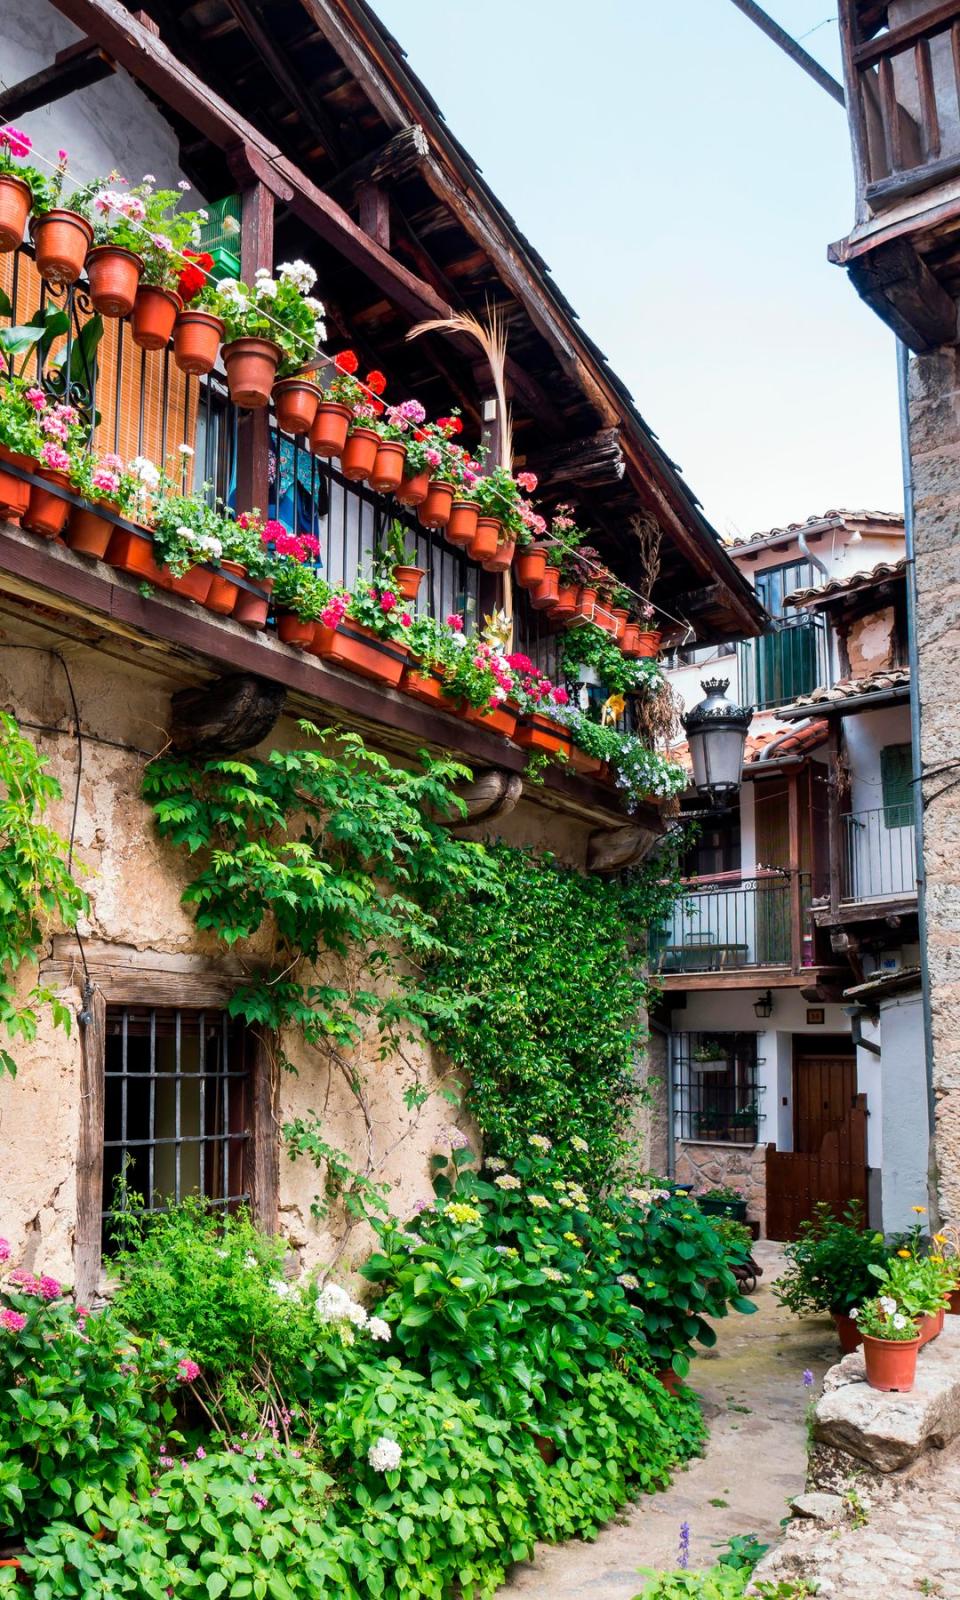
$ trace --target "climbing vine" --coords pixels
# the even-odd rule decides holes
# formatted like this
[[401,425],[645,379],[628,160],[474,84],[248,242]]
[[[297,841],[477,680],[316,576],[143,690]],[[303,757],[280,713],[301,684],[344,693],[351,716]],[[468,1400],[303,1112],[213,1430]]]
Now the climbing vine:
[[[49,987],[36,983],[18,999],[16,977],[25,962],[36,962],[46,920],[53,919],[70,928],[87,908],[87,897],[70,875],[69,844],[42,820],[50,803],[61,798],[60,785],[46,770],[45,761],[11,715],[0,711],[0,1022],[9,1040],[31,1041],[37,1033],[41,1008],[49,1004],[55,1023],[70,1031],[70,1011]],[[16,1075],[16,1063],[9,1050],[0,1045],[0,1074]]]

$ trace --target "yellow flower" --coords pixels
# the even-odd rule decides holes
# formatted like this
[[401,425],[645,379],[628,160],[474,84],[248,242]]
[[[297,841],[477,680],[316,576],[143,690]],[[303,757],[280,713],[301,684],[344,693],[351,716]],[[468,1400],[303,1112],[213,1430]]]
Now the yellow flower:
[[941,1233],[936,1233],[932,1235],[933,1242],[939,1245],[946,1243],[946,1236]]
[[476,1207],[462,1202],[450,1201],[444,1206],[445,1214],[458,1224],[475,1223],[481,1221],[481,1213]]
[[656,1287],[655,1280],[647,1280],[646,1285],[647,1289]]
[[582,1248],[582,1244],[578,1236],[572,1232],[566,1232],[563,1236],[564,1240],[578,1248]]
[[443,1425],[444,1429],[450,1430],[455,1428],[456,1424],[455,1420],[451,1418],[444,1419]]
[[905,1259],[910,1259],[912,1253],[907,1249],[900,1249],[897,1253],[898,1257]]
[[940,1254],[931,1254],[928,1259],[937,1264],[943,1264],[945,1258]]
[[593,1291],[588,1289],[583,1291],[585,1299],[591,1300],[595,1297]]
[[922,1215],[926,1213],[926,1207],[921,1205],[915,1205],[911,1208],[917,1215]]

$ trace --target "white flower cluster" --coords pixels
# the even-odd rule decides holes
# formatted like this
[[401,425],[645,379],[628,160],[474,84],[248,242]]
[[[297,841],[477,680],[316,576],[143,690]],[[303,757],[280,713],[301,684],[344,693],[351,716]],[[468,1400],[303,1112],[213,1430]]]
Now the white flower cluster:
[[514,1175],[508,1173],[497,1177],[494,1181],[496,1186],[503,1190],[520,1190],[522,1187],[521,1181]]
[[160,482],[161,474],[156,465],[148,458],[137,455],[129,464],[128,471],[142,486],[148,492],[157,488]]
[[368,1463],[374,1470],[382,1472],[396,1471],[402,1462],[402,1450],[396,1441],[386,1436],[381,1436],[369,1448],[367,1454]]
[[316,1309],[319,1320],[328,1323],[342,1323],[346,1322],[358,1327],[364,1327],[368,1321],[366,1311],[345,1289],[334,1283],[327,1283],[317,1296]]
[[313,268],[303,260],[298,259],[292,262],[282,263],[277,270],[277,275],[282,281],[293,284],[303,296],[308,295],[315,285],[317,276]]
[[[177,535],[185,540],[196,553],[214,560],[219,560],[222,555],[222,541],[215,535],[198,532],[186,526],[180,526],[177,530]],[[245,1264],[250,1265],[249,1261]]]

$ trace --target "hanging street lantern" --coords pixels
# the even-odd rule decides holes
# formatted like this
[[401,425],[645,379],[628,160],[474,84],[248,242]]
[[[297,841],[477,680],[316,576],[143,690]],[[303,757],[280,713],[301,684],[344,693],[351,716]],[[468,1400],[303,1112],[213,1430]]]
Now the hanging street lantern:
[[681,718],[689,746],[696,789],[716,810],[728,810],[740,787],[746,737],[752,715],[752,708],[735,705],[725,695],[730,679],[708,679],[701,682],[706,697]]

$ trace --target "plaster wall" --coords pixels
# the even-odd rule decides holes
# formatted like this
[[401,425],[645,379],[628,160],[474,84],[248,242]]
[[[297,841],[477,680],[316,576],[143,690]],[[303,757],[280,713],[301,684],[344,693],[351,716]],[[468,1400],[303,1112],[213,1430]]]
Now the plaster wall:
[[905,1231],[916,1221],[912,1206],[927,1204],[927,1157],[929,1133],[925,1083],[923,1026],[921,997],[918,993],[889,998],[880,1005],[879,1040],[882,1051],[880,1062],[883,1079],[881,1154],[882,1180],[882,1226],[887,1233]]
[[[145,762],[165,744],[170,694],[199,676],[170,656],[136,646],[122,662],[77,639],[65,652],[84,732],[81,769],[64,669],[43,647],[46,635],[26,622],[0,639],[0,704],[28,725],[64,795],[48,812],[49,824],[68,836],[76,790],[75,859],[83,870],[92,908],[78,930],[90,941],[127,946],[138,952],[205,957],[214,970],[224,958],[213,937],[198,931],[180,896],[191,874],[184,851],[160,841],[140,792]],[[71,1280],[76,1206],[75,1169],[79,1123],[80,1041],[76,1025],[68,1037],[45,1018],[33,1044],[16,1044],[18,1077],[0,1081],[0,1230],[13,1246],[14,1258]],[[431,1196],[429,1159],[456,1113],[442,1097],[433,1095],[419,1114],[406,1109],[402,1095],[415,1069],[428,1089],[435,1090],[448,1066],[427,1047],[405,1047],[406,1059],[380,1061],[372,1038],[348,1056],[364,1085],[371,1121],[370,1137],[394,1210],[407,1213],[417,1199]],[[297,1073],[281,1073],[278,1123],[315,1111],[322,1116],[324,1137],[362,1168],[367,1138],[363,1116],[342,1075],[297,1035],[281,1041]],[[323,1175],[303,1161],[293,1164],[280,1153],[281,1226],[305,1265],[331,1259],[343,1230],[340,1214],[318,1226],[309,1211]],[[521,807],[501,830],[507,842],[543,845],[571,864],[583,864],[589,827],[534,804]],[[283,720],[270,738],[273,746],[303,742],[293,723]],[[368,1248],[359,1229],[350,1238],[343,1264],[355,1265]],[[80,974],[62,990],[65,1002],[75,1011],[81,999]],[[244,953],[269,956],[266,933]],[[342,982],[350,975],[331,965],[329,981]],[[24,970],[19,981],[26,987],[33,977]]]
[[[826,566],[831,578],[870,570],[880,562],[896,560],[903,552],[903,535],[894,531],[888,535],[864,534],[855,539],[854,534],[857,530],[837,528],[808,538],[810,552]],[[757,551],[752,557],[748,555],[749,547],[739,547],[732,552],[737,565],[750,582],[759,573],[805,559],[795,536],[787,549],[769,548]],[[828,581],[817,573],[813,582]]]

